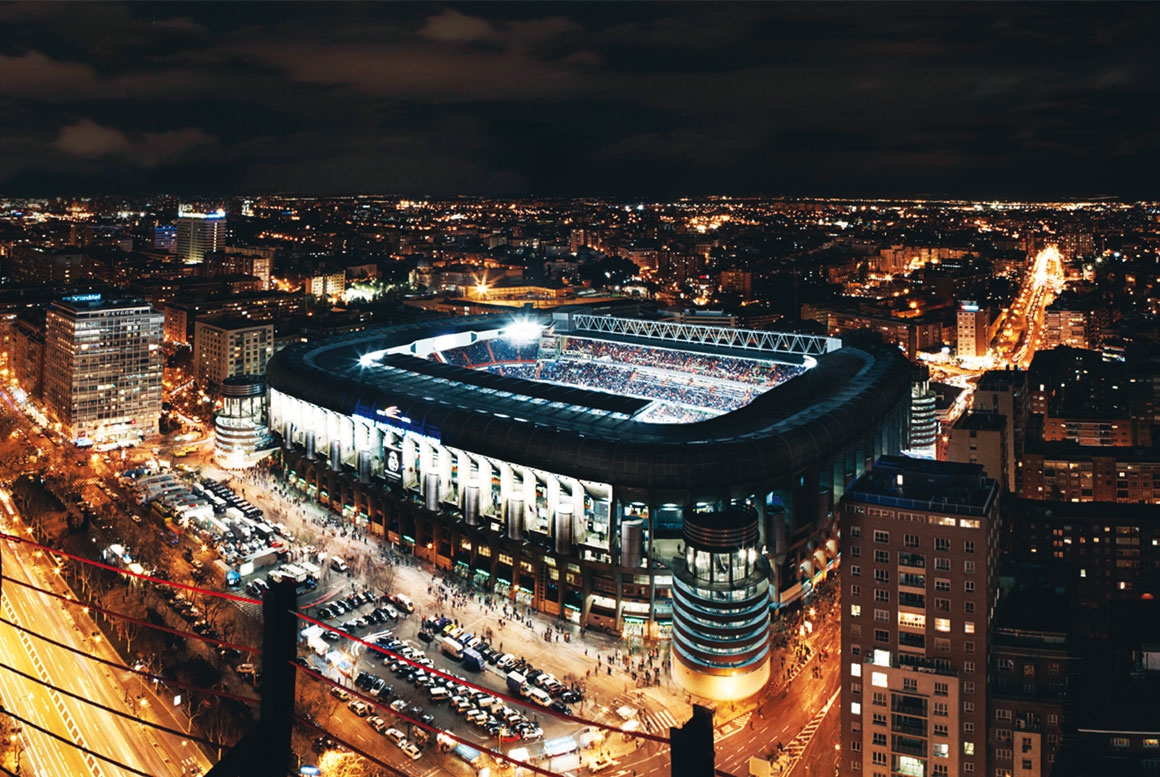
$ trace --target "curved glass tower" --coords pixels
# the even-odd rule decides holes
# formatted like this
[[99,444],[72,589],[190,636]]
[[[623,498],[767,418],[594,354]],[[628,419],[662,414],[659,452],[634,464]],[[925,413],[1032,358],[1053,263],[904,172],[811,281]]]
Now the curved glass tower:
[[225,379],[221,386],[223,405],[215,417],[215,460],[221,466],[231,469],[240,469],[252,466],[273,448],[273,442],[266,425],[266,382],[261,376],[237,375]]
[[686,690],[701,697],[724,701],[746,698],[760,691],[769,679],[770,635],[769,563],[758,551],[758,516],[756,512],[734,508],[721,512],[695,512],[686,508],[684,519],[685,553],[673,559],[673,660],[671,670],[673,679]]

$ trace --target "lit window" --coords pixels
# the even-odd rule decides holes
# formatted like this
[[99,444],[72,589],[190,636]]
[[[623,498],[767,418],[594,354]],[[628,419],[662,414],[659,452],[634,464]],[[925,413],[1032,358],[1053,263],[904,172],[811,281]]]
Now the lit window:
[[861,613],[861,606],[858,604],[851,604],[850,611],[851,617],[860,617]]
[[873,686],[885,688],[888,687],[888,679],[886,673],[872,672],[871,680]]
[[851,702],[851,714],[860,716],[861,712],[861,702]]
[[935,625],[936,631],[943,632],[949,632],[951,628],[951,623],[949,619],[941,618],[935,618]]
[[850,669],[851,667],[851,675],[854,677],[861,677],[862,673],[861,664],[857,662],[851,662]]
[[967,634],[975,634],[975,626],[974,622],[964,622],[964,632]]

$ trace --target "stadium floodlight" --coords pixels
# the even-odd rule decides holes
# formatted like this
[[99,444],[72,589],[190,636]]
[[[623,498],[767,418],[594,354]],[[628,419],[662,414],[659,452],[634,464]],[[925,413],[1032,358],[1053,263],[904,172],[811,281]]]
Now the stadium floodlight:
[[531,320],[527,319],[516,319],[504,330],[503,334],[504,338],[513,344],[517,345],[530,343],[539,339],[543,329],[542,325]]
[[359,358],[359,363],[360,367],[365,368],[371,367],[378,363],[386,352],[384,349],[363,354]]

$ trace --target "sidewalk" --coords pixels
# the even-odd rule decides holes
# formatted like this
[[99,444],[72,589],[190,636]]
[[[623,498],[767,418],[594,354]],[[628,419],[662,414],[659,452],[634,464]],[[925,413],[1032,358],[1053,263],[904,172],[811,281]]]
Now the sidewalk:
[[[624,723],[613,712],[624,703],[639,709],[641,717],[660,712],[659,719],[674,719],[681,725],[690,717],[692,703],[716,708],[715,725],[720,729],[745,716],[763,715],[773,699],[783,696],[804,670],[819,665],[817,644],[833,631],[837,585],[828,580],[811,599],[817,627],[804,638],[797,633],[802,621],[808,618],[808,604],[786,623],[792,633],[787,643],[772,650],[770,682],[747,700],[723,704],[693,697],[674,684],[668,673],[669,644],[632,648],[626,640],[560,620],[511,601],[468,589],[461,581],[415,557],[397,553],[376,536],[357,530],[340,516],[315,503],[261,469],[237,474],[203,463],[205,474],[225,481],[267,512],[272,521],[285,523],[301,545],[312,544],[328,553],[352,557],[369,555],[395,564],[396,587],[407,591],[421,612],[441,612],[469,626],[486,618],[497,649],[518,652],[566,682],[580,683],[586,690],[585,715],[594,717],[592,705],[605,710],[611,725]],[[637,680],[645,670],[656,673],[660,684],[640,685]]]

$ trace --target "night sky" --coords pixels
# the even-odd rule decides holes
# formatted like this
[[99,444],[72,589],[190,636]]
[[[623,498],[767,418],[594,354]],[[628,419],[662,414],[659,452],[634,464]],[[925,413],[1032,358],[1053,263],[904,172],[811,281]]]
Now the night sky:
[[0,5],[0,195],[33,195],[156,192],[227,194],[268,192],[529,195],[597,195],[659,198],[702,195],[921,196],[1054,199],[1091,197],[1156,198],[1160,169],[1160,7],[1154,4],[812,4],[558,3],[384,4],[40,3]]

